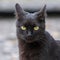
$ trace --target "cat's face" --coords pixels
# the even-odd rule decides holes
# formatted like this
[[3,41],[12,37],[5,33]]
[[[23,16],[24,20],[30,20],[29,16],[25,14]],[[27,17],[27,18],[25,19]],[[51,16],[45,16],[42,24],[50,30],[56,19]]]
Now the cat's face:
[[17,25],[16,23],[17,29],[17,35],[18,39],[20,39],[30,43],[31,42],[35,42],[33,41],[39,40],[39,39],[42,33],[43,34],[45,30],[45,7],[41,10],[43,11],[32,13],[24,12],[26,11],[22,10],[22,8],[18,5],[20,4],[16,4],[16,8],[17,18]]

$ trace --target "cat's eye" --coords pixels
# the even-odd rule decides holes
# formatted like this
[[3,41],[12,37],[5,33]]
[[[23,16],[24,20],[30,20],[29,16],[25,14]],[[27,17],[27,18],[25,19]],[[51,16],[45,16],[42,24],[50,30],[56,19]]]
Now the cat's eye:
[[35,26],[34,29],[35,30],[39,30],[39,26]]
[[25,26],[21,26],[21,28],[22,30],[26,30],[26,27]]

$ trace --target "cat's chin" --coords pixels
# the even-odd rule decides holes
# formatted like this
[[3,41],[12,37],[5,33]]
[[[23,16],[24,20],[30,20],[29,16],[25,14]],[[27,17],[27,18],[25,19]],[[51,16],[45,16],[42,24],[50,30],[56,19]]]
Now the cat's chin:
[[29,39],[24,41],[27,43],[32,43],[38,40],[32,39],[31,40]]
[[32,43],[38,41],[38,39],[30,37],[27,37],[20,39],[24,41],[27,43]]
[[34,41],[28,40],[30,41],[26,41],[26,43],[32,43],[36,41]]
[[31,43],[37,41],[33,38],[30,37],[26,38],[26,40],[24,40],[28,43]]

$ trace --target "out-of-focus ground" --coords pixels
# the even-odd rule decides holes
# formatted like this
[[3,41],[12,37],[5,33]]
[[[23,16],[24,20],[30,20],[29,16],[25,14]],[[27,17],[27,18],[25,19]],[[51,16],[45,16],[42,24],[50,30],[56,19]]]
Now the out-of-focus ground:
[[[18,56],[19,57],[18,43],[18,41],[16,37],[16,19],[14,18],[0,18],[0,60],[19,60]],[[46,18],[46,29],[56,40],[60,40],[60,17],[50,17]]]

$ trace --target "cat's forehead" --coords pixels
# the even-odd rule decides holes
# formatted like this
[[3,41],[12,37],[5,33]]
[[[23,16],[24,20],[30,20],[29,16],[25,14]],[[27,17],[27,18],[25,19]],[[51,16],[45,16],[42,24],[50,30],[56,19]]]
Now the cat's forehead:
[[34,13],[27,13],[25,16],[24,21],[23,22],[27,24],[33,24],[37,23],[37,21]]
[[32,26],[38,25],[36,18],[34,13],[27,13],[22,17],[22,21],[21,19],[17,20],[18,24],[19,25]]
[[24,17],[21,23],[19,24],[28,25],[36,25],[37,23],[37,21],[34,13],[27,13]]
[[27,13],[25,16],[25,18],[26,20],[31,21],[32,19],[32,21],[36,20],[36,17],[34,13]]

